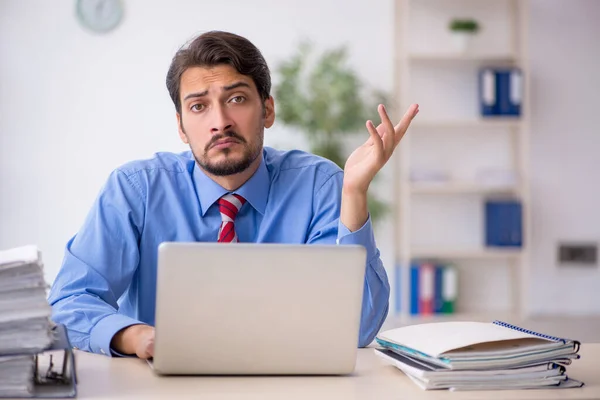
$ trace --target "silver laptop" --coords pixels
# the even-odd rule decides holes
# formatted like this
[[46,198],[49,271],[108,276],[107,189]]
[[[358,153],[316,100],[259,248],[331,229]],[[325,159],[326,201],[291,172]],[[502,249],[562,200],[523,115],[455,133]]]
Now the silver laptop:
[[241,243],[232,244],[212,243],[164,243],[159,246],[158,263],[154,369],[158,374],[213,375],[270,375],[309,374],[313,375],[348,374],[354,370],[357,352],[366,260],[366,250],[360,246],[259,244]]

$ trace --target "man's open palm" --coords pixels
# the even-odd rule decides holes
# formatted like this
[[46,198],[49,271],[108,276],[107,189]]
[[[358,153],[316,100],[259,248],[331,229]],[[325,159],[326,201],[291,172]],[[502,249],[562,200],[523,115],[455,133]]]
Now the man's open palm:
[[410,106],[405,114],[398,124],[394,126],[388,116],[385,107],[380,104],[378,110],[382,122],[375,128],[371,120],[367,121],[366,126],[370,134],[369,139],[352,153],[347,160],[344,169],[344,187],[348,189],[366,192],[370,184],[374,177],[383,167],[392,155],[394,150],[406,132],[412,120],[419,111],[418,105],[414,104]]

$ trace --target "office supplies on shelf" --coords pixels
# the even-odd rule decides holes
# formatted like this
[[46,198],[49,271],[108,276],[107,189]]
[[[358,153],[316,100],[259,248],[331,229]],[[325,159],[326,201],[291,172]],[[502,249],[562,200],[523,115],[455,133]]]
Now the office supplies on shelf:
[[484,67],[480,69],[478,80],[479,92],[480,114],[484,117],[495,117],[500,116],[517,117],[521,116],[521,107],[523,95],[523,74],[520,68],[513,67],[507,68]]
[[522,247],[522,206],[520,200],[504,199],[488,199],[485,204],[485,242],[486,246],[499,247]]
[[[409,277],[410,281],[409,294],[409,307],[411,315],[450,314],[455,312],[455,306],[458,293],[458,278],[456,266],[447,262],[424,261],[414,260],[410,266]],[[398,280],[397,285],[397,291],[401,291],[401,286]]]

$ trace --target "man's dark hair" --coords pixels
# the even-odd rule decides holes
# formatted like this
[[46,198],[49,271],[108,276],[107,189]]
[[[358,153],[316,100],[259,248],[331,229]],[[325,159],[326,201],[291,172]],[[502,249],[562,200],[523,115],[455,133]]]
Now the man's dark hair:
[[189,67],[213,67],[219,65],[230,65],[239,73],[252,78],[263,101],[269,98],[271,86],[270,72],[266,62],[258,48],[247,39],[229,32],[211,31],[197,37],[179,49],[173,58],[167,74],[166,83],[168,91],[178,113],[181,114],[180,81],[182,75]]

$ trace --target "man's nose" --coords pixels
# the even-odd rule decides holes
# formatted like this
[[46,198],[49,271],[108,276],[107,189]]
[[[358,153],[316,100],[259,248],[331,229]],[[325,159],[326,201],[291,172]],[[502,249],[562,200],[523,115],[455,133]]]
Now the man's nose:
[[226,108],[220,105],[213,108],[213,117],[211,129],[211,133],[221,133],[226,131],[232,128],[233,122],[228,113]]

